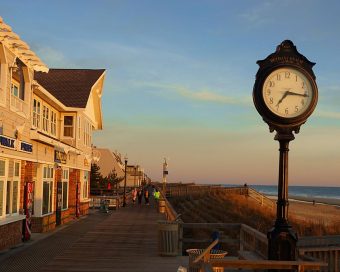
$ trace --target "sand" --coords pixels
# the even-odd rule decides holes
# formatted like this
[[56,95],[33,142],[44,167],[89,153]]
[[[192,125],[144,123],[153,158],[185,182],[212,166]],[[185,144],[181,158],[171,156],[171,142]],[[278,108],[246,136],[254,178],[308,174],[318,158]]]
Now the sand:
[[[319,223],[331,224],[335,223],[336,224],[340,224],[340,199],[315,198],[315,204],[313,204],[313,199],[308,198],[304,197],[297,197],[293,196],[295,197],[289,199],[289,217],[292,216],[296,217],[296,218],[305,220],[312,221]],[[269,198],[275,198],[274,196]]]

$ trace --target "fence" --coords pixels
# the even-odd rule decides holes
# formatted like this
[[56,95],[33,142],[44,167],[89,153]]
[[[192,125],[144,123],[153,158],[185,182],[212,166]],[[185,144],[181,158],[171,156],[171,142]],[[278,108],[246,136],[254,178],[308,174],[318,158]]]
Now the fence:
[[[266,259],[268,253],[267,249],[268,243],[266,235],[244,224],[214,223],[185,223],[179,219],[179,243],[179,253],[186,248],[188,244],[193,245],[208,244],[212,241],[209,235],[215,230],[219,228],[223,233],[219,243],[224,243],[230,247],[237,249],[233,253],[238,254],[243,251],[253,252],[262,259]],[[318,268],[322,271],[335,272],[340,272],[340,235],[335,236],[309,237],[300,237],[297,245],[300,258],[307,260],[320,261],[328,263],[328,267],[322,265]],[[249,187],[234,187],[208,186],[201,186],[192,184],[188,185],[184,184],[178,184],[175,186],[167,186],[167,197],[202,196],[208,193],[219,191],[225,193],[235,193],[248,196],[258,201],[261,205],[265,205],[271,207],[275,206],[273,201]],[[173,208],[171,204],[166,199],[166,214],[167,220],[173,221],[180,217]],[[191,233],[200,229],[204,231],[206,238],[195,238]],[[262,268],[269,264],[263,262]]]

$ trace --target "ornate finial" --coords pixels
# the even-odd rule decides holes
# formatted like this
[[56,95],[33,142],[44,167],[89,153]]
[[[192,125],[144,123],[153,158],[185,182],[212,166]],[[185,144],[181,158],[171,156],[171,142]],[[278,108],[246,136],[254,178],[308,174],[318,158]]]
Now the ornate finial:
[[276,52],[285,51],[293,51],[297,52],[297,51],[296,47],[291,40],[284,40],[281,44],[277,46],[276,51]]

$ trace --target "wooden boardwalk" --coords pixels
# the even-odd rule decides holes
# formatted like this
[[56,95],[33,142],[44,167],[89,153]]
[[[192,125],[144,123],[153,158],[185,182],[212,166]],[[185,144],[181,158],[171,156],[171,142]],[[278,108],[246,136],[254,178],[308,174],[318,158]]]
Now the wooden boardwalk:
[[135,272],[176,272],[179,265],[188,266],[188,257],[162,257],[158,255],[158,245],[157,220],[163,220],[164,216],[158,213],[155,206],[151,206],[142,205],[128,206],[106,214],[98,211],[92,212],[89,216],[67,226],[62,226],[52,233],[36,235],[33,239],[22,246],[0,254],[0,271],[13,272],[63,271],[120,272],[130,271]]
[[157,212],[156,207],[143,205],[141,206],[136,205],[123,208],[109,213],[106,218],[96,225],[93,229],[89,231],[63,252],[57,256],[42,269],[42,271],[115,271],[119,272],[130,271],[142,272],[163,271],[177,271],[178,265],[183,265],[187,266],[187,257],[162,257],[158,256],[158,250],[157,221],[165,218]]

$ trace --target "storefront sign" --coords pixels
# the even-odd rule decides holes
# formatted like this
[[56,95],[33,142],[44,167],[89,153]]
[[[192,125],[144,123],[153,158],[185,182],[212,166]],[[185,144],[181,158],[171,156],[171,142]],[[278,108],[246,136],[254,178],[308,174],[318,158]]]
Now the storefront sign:
[[22,141],[20,147],[21,151],[31,153],[33,152],[33,145]]
[[16,149],[14,150],[30,153],[34,152],[33,151],[33,145],[26,142],[20,141],[6,136],[0,135],[0,146],[11,149]]
[[67,155],[64,151],[58,150],[54,150],[54,154],[55,154],[54,158],[54,162],[65,164],[66,164],[67,156]]
[[85,157],[84,160],[84,166],[89,166],[89,162]]
[[1,135],[0,138],[0,145],[4,147],[14,149],[15,147],[15,139],[4,136]]

